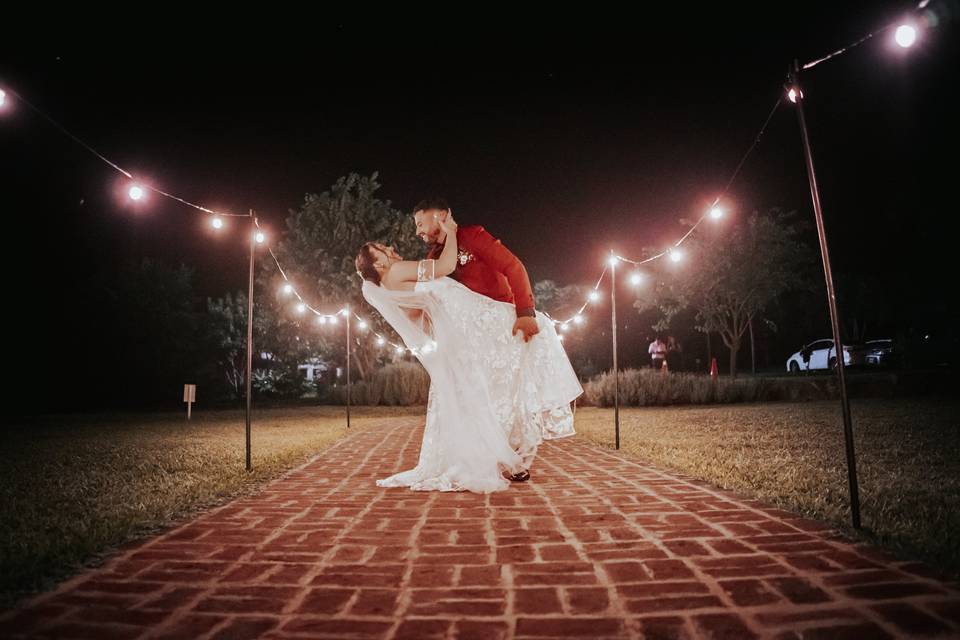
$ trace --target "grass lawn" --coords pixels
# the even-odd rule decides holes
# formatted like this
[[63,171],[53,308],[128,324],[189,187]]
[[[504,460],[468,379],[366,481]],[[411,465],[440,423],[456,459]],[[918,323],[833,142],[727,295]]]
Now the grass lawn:
[[[47,589],[86,564],[94,564],[120,544],[150,534],[232,498],[251,491],[304,462],[346,434],[345,409],[339,406],[255,411],[252,432],[252,472],[245,471],[245,420],[241,411],[197,412],[188,424],[183,414],[64,416],[16,421],[2,430],[3,445],[0,449],[0,608],[9,606],[19,597],[32,591]],[[351,429],[361,429],[387,416],[423,415],[424,407],[359,407],[352,412]]]
[[[30,591],[47,589],[85,565],[94,564],[120,544],[151,534],[237,496],[251,492],[333,444],[346,433],[343,407],[312,407],[257,411],[253,431],[253,472],[244,470],[244,423],[242,411],[200,412],[188,425],[181,414],[70,416],[24,420],[6,427],[0,458],[0,609]],[[629,454],[850,530],[840,407],[837,401],[636,408],[621,409],[621,449]],[[855,399],[853,406],[865,537],[923,559],[958,576],[960,570],[960,400],[927,398],[904,400]],[[576,413],[577,436],[606,447],[613,446],[613,409],[581,406]],[[352,426],[359,430],[393,416],[423,416],[424,407],[355,407]]]
[[[621,409],[621,450],[641,459],[845,528],[850,533],[849,500],[840,403],[836,401]],[[955,575],[960,574],[960,399],[926,398],[892,400],[862,399],[851,401],[861,498],[862,536],[910,556],[919,557]],[[576,413],[577,436],[612,449],[614,441],[614,409],[582,407]]]

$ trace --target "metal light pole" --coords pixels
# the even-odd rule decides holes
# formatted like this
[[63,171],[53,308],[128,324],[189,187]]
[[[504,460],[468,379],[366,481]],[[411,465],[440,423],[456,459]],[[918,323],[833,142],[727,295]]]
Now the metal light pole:
[[834,343],[841,397],[851,510],[853,527],[857,529],[861,528],[859,495],[851,415],[845,379],[844,353],[841,338],[834,284],[825,231],[819,192],[816,180],[810,143],[803,108],[803,97],[799,82],[799,66],[796,59],[788,73],[790,86],[794,92],[793,99],[796,103],[814,212],[823,264]]
[[618,349],[617,338],[616,305],[616,266],[618,259],[611,253],[610,263],[611,269],[611,311],[612,333],[613,364],[615,383],[615,448],[619,450],[620,446],[620,429],[619,408],[620,404],[619,393]]
[[250,245],[249,268],[247,323],[247,340],[246,387],[246,471],[251,470],[251,412],[252,390],[252,360],[253,338],[253,309],[255,256],[257,220],[251,208],[249,215],[251,220],[250,231]]
[[347,304],[346,323],[346,382],[347,404],[347,428],[350,429],[351,399],[351,316],[349,306]]

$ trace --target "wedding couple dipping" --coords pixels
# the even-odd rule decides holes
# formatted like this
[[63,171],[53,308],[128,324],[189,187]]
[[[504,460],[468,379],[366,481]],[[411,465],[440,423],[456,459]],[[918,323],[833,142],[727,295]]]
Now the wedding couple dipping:
[[583,391],[550,318],[536,311],[529,277],[521,261],[480,225],[459,226],[443,198],[423,200],[413,209],[417,235],[430,247],[423,260],[405,260],[392,246],[370,241],[361,247],[354,263],[362,280],[362,295],[394,329],[430,375],[425,427],[417,466],[375,482],[382,487],[408,487],[415,490],[493,492],[530,479],[532,465],[541,441],[574,435],[572,403]]

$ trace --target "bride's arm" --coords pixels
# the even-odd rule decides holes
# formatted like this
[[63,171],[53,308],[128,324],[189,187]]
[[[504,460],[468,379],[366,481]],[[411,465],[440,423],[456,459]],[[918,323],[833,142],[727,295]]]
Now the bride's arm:
[[447,234],[445,244],[440,256],[435,260],[431,259],[418,261],[399,261],[392,264],[383,279],[389,279],[392,283],[425,281],[449,275],[455,270],[458,251],[457,235],[456,237],[457,225],[450,214],[447,219],[441,222],[441,226]]

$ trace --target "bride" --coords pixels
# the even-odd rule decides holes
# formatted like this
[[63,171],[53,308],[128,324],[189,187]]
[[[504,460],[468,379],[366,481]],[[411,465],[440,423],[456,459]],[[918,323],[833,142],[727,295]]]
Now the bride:
[[492,492],[507,489],[510,483],[506,476],[525,473],[542,441],[575,434],[570,403],[583,392],[550,319],[540,312],[535,313],[540,332],[527,342],[510,332],[515,319],[515,306],[477,293],[452,278],[457,258],[456,223],[450,215],[441,224],[448,240],[437,260],[404,261],[394,248],[371,242],[361,248],[355,262],[365,299],[378,310],[424,367],[431,377],[423,439],[416,467],[376,481],[379,487],[408,487],[417,490]]

